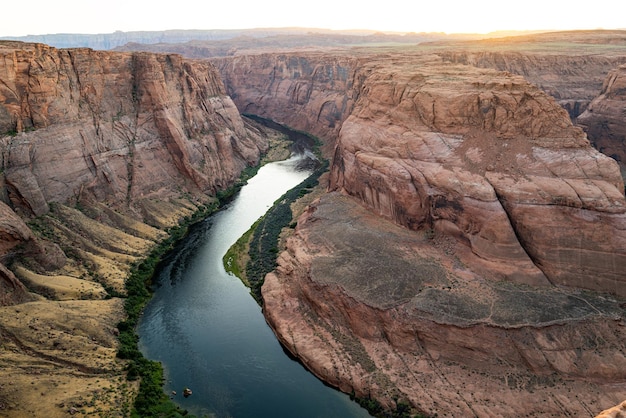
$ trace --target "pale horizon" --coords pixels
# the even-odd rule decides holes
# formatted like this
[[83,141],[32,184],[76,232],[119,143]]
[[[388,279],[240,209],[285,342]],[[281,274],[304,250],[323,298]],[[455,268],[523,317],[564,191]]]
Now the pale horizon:
[[1,7],[4,17],[0,37],[57,34],[105,34],[117,32],[184,30],[233,30],[295,27],[337,30],[369,30],[385,32],[468,33],[483,34],[502,31],[554,31],[569,30],[622,29],[626,27],[621,14],[615,12],[615,0],[598,0],[592,3],[577,0],[565,1],[526,0],[515,7],[502,7],[502,1],[482,0],[471,2],[459,0],[442,0],[438,2],[408,2],[404,0],[387,0],[375,7],[362,2],[321,0],[301,6],[294,6],[295,2],[283,0],[249,1],[210,4],[194,0],[179,0],[169,7],[143,0],[111,0],[104,6],[102,2],[91,0],[61,0],[56,2],[31,0],[26,9],[15,1]]

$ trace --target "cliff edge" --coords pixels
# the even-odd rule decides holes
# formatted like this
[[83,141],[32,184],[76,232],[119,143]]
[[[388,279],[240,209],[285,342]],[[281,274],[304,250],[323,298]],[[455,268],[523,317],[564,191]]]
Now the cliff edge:
[[[328,192],[302,215],[275,272],[267,275],[263,290],[265,316],[285,346],[322,379],[360,397],[375,399],[389,409],[408,403],[421,412],[463,416],[562,415],[593,415],[626,398],[624,343],[624,269],[626,261],[626,205],[623,182],[617,162],[592,148],[583,130],[572,125],[568,113],[547,94],[518,75],[446,62],[440,55],[426,52],[374,54],[354,50],[352,55],[335,53],[237,57],[217,63],[239,108],[255,110],[255,100],[262,100],[264,116],[288,122],[292,110],[301,115],[294,126],[314,131],[334,145]],[[330,88],[320,91],[319,69],[342,60],[344,78],[324,81]],[[322,103],[331,103],[337,110],[332,118],[320,118]],[[246,78],[236,75],[242,67],[250,70]]]

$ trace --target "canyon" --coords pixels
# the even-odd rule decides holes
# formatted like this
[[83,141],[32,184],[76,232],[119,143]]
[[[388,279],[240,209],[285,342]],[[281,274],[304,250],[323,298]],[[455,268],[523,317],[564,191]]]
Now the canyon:
[[131,266],[182,219],[214,203],[219,192],[233,185],[244,168],[257,164],[268,148],[270,132],[239,114],[255,114],[318,136],[331,165],[319,198],[302,211],[262,289],[265,317],[283,345],[322,380],[362,399],[375,400],[387,412],[407,405],[413,413],[442,416],[594,416],[626,399],[626,334],[624,316],[626,289],[626,201],[624,197],[624,85],[626,33],[598,31],[478,41],[253,53],[197,61],[166,53],[93,51],[85,48],[61,50],[40,44],[0,41],[0,138],[2,161],[0,212],[0,333],[2,337],[0,411],[22,416],[100,413],[127,415],[137,384],[125,381],[124,362],[116,357],[116,324],[123,319],[123,284]]
[[117,324],[124,319],[125,281],[133,265],[148,255],[151,249],[166,236],[168,230],[198,212],[216,206],[217,193],[234,185],[244,168],[257,165],[269,144],[263,128],[244,121],[227,94],[216,70],[208,63],[187,61],[176,55],[99,52],[88,49],[59,50],[45,45],[0,42],[0,148],[2,152],[2,183],[0,269],[0,333],[2,340],[0,379],[0,413],[12,416],[62,416],[95,413],[117,416],[129,415],[138,382],[126,381],[126,362],[117,358]]
[[[371,51],[365,50],[272,54],[212,59],[223,75],[229,93],[241,111],[257,114],[322,136],[332,161],[327,192],[301,216],[274,273],[267,275],[263,290],[265,316],[285,346],[322,379],[360,397],[373,398],[392,409],[407,403],[426,415],[444,412],[452,416],[510,416],[520,413],[530,416],[591,416],[623,400],[625,393],[623,306],[626,253],[624,183],[618,163],[590,146],[600,140],[593,130],[609,114],[618,128],[623,104],[619,95],[622,56],[558,55],[495,51],[487,62],[507,64],[496,71],[492,65],[466,65],[469,52],[459,52],[456,47]],[[548,79],[548,70],[574,73],[568,78],[551,75],[559,100],[512,71],[522,61],[528,73]],[[583,90],[582,74],[571,68],[574,61],[585,63],[599,75]],[[601,69],[608,73],[602,95],[594,99],[590,91],[602,86]],[[579,113],[587,133],[571,122]]]

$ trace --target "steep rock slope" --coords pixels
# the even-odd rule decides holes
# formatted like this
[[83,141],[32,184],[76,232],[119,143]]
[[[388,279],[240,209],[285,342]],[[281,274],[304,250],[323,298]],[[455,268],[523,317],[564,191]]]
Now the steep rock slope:
[[11,203],[27,214],[41,215],[47,212],[49,201],[67,202],[87,195],[114,206],[134,203],[143,198],[172,195],[180,188],[212,194],[232,183],[243,167],[256,161],[263,144],[257,145],[246,129],[232,101],[226,96],[217,73],[206,63],[184,61],[180,56],[164,55],[96,52],[88,49],[59,50],[38,44],[26,46],[4,43],[2,48],[0,100],[0,132],[18,134],[5,136],[2,142],[4,175]]
[[[330,191],[301,217],[275,272],[267,276],[263,290],[265,315],[283,343],[320,377],[348,392],[377,399],[388,407],[407,402],[422,411],[463,416],[494,416],[563,414],[592,415],[626,398],[623,311],[618,298],[625,297],[626,205],[618,164],[591,147],[583,131],[573,126],[566,112],[553,99],[518,75],[447,63],[435,54],[369,54],[355,52],[350,81],[331,91],[336,104],[342,92],[337,88],[352,85],[350,106],[332,121],[341,124],[340,130],[317,116],[319,93],[299,102],[293,99],[298,83],[315,87],[315,81],[290,72],[273,72],[276,61],[287,62],[289,57],[235,57],[232,62],[254,62],[259,66],[244,78],[231,76],[237,66],[219,65],[239,107],[255,111],[255,100],[263,101],[263,115],[316,132],[336,144],[330,175]],[[350,54],[329,53],[325,56],[306,53],[290,58],[314,68]],[[286,119],[293,110],[301,119]]]
[[349,115],[358,95],[363,75],[355,71],[360,67],[360,60],[356,57],[337,54],[328,54],[312,52],[303,54],[262,54],[210,60],[219,70],[227,87],[227,91],[241,112],[268,117],[282,124],[318,135],[326,139],[325,147],[328,152],[333,152],[333,139],[337,137],[343,121]]
[[404,72],[389,74],[389,69],[381,69],[369,77],[358,105],[343,125],[331,173],[331,188],[343,189],[380,214],[411,229],[434,228],[465,241],[477,256],[493,263],[503,262],[509,269],[518,263],[519,271],[505,274],[505,279],[537,285],[557,284],[610,292],[626,297],[626,279],[623,274],[626,261],[625,208],[623,183],[617,164],[591,147],[580,129],[573,127],[566,115],[549,97],[520,78],[489,72],[475,71],[467,67],[443,67],[434,62],[418,62],[414,59],[404,64]]
[[259,129],[242,120],[213,66],[205,62],[188,61],[174,55],[98,52],[87,49],[60,50],[44,45],[0,41],[0,149],[2,156],[0,179],[0,334],[4,350],[0,354],[0,413],[16,417],[86,415],[128,416],[137,385],[125,382],[125,363],[116,358],[118,344],[115,325],[124,318],[124,300],[114,296],[124,292],[124,283],[132,264],[142,259],[166,235],[163,231],[215,201],[217,192],[232,185],[246,166],[257,164],[261,153],[268,149],[268,141]]
[[280,255],[278,269],[266,277],[263,290],[265,316],[284,345],[323,380],[359,397],[376,399],[387,409],[406,403],[429,415],[494,417],[499,416],[592,416],[626,398],[623,309],[613,298],[555,288],[538,288],[489,279],[488,270],[477,271],[472,254],[466,247],[442,235],[411,231],[381,219],[349,197],[335,192],[325,195],[299,219],[296,234],[287,242],[287,250]]
[[0,201],[0,256],[2,256],[0,264],[0,306],[4,306],[27,301],[32,300],[25,287],[15,276],[12,272],[5,267],[7,255],[15,252],[14,248],[34,239],[32,233],[25,223],[5,204]]
[[578,117],[577,122],[584,128],[595,147],[604,153],[612,157],[621,163],[622,167],[626,167],[626,65],[622,65],[609,73],[604,81],[600,95],[593,100],[586,111]]

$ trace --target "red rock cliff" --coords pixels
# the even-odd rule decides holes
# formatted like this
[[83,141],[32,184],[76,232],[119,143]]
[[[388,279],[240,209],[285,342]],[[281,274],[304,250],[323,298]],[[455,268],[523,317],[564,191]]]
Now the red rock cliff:
[[552,96],[567,110],[573,120],[585,110],[592,99],[596,97],[608,72],[626,62],[626,57],[623,52],[626,44],[626,30],[591,30],[587,31],[551,32],[522,36],[498,38],[456,43],[452,42],[438,52],[445,61],[465,64],[482,68],[491,68],[520,75]]
[[530,50],[524,51],[473,51],[443,51],[439,54],[447,61],[485,68],[490,68],[502,71],[506,71],[523,76],[527,80],[536,85],[556,99],[558,103],[568,111],[572,119],[580,115],[597,95],[608,72],[626,62],[626,56],[604,56],[600,54],[579,55],[575,54],[564,54],[557,50],[551,53],[534,52]]
[[337,135],[345,118],[349,115],[355,102],[363,75],[356,71],[359,67],[359,58],[335,54],[311,53],[301,54],[263,54],[211,60],[219,70],[222,75],[229,94],[241,112],[255,114],[266,117],[294,128],[306,131],[325,138],[327,148],[332,149],[333,140]]
[[62,417],[75,414],[128,416],[138,386],[125,380],[127,363],[116,357],[118,346],[116,324],[124,319],[124,286],[131,264],[144,258],[165,234],[161,229],[174,225],[214,199],[216,192],[233,184],[245,166],[258,163],[260,153],[269,147],[260,130],[242,120],[211,63],[186,60],[176,55],[98,52],[87,49],[56,49],[44,45],[0,42],[0,294],[0,339],[5,349],[0,354],[0,381],[11,383],[0,386],[0,415]]
[[11,204],[26,214],[40,215],[48,211],[48,202],[66,202],[89,196],[113,206],[128,205],[149,197],[166,197],[186,190],[212,194],[232,183],[245,165],[255,163],[266,144],[259,142],[244,126],[235,106],[225,93],[218,74],[210,64],[183,60],[180,56],[142,53],[117,53],[77,49],[60,50],[39,44],[5,43],[0,46],[0,132],[7,135],[2,138],[4,175]]
[[[464,66],[447,65],[437,55],[368,55],[308,54],[244,56],[221,60],[218,65],[241,111],[257,112],[331,140],[338,136],[331,172],[331,188],[344,190],[383,216],[412,229],[434,228],[465,242],[480,259],[503,266],[500,278],[536,285],[560,284],[624,294],[625,240],[623,182],[617,164],[591,148],[582,130],[573,126],[566,114],[549,96],[520,77]],[[329,106],[342,110],[331,117],[321,117]]]
[[445,67],[433,62],[417,68],[407,61],[404,73],[380,66],[368,79],[353,112],[342,126],[331,172],[331,188],[344,190],[380,214],[412,229],[433,228],[456,237],[467,244],[479,258],[511,268],[502,278],[534,285],[559,284],[626,295],[626,236],[625,232],[626,212],[621,174],[616,163],[591,147],[581,129],[573,127],[565,112],[546,94],[519,78],[487,71],[476,71],[466,67]]
[[599,96],[593,100],[586,111],[578,117],[577,121],[585,130],[596,148],[620,162],[622,166],[626,168],[626,120],[624,116],[626,112],[626,66],[623,65],[611,71],[606,77]]
[[[288,62],[289,57],[236,57],[232,62],[255,62],[246,78],[230,76],[236,66],[220,65],[239,106],[256,111],[253,102],[263,101],[263,115],[283,121],[293,109],[303,118],[290,124],[314,131],[336,142],[330,174],[330,193],[325,195],[301,217],[275,272],[267,276],[263,290],[266,318],[284,344],[316,374],[345,391],[376,398],[389,408],[404,401],[425,412],[469,416],[594,414],[626,397],[623,310],[615,296],[626,296],[626,203],[619,169],[615,161],[592,148],[582,130],[573,126],[566,111],[550,96],[518,75],[445,62],[437,55],[420,54],[356,55],[350,84],[341,84],[352,103],[332,124],[315,116],[320,107],[312,98],[298,102],[292,98],[300,76],[283,71],[272,72],[277,61]],[[291,59],[314,67],[339,58],[306,54]],[[581,293],[580,288],[607,293]],[[580,402],[567,400],[575,392]],[[341,92],[332,90],[335,103]]]

